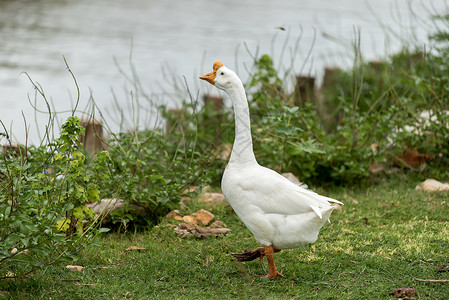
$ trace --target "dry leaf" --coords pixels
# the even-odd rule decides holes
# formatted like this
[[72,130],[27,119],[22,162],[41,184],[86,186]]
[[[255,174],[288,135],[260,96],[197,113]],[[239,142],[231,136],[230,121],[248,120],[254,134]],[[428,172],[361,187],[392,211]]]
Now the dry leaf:
[[414,298],[417,294],[415,289],[413,288],[397,288],[391,293],[389,294],[395,296],[398,298],[406,299],[410,299]]
[[147,250],[146,248],[142,247],[135,246],[131,246],[129,247],[124,251],[143,251]]
[[402,154],[397,156],[397,160],[400,165],[406,167],[412,167],[414,168],[419,166],[425,162],[426,161],[431,159],[435,156],[434,155],[424,154],[418,152],[417,149],[414,148],[410,149],[406,149]]
[[67,265],[66,268],[73,271],[77,271],[79,272],[83,271],[84,267],[83,266],[71,265]]

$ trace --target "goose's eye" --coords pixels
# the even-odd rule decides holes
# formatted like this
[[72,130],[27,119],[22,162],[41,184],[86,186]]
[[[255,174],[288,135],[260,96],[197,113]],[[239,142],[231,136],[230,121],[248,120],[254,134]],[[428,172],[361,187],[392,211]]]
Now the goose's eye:
[[224,75],[224,72],[221,72],[220,75]]

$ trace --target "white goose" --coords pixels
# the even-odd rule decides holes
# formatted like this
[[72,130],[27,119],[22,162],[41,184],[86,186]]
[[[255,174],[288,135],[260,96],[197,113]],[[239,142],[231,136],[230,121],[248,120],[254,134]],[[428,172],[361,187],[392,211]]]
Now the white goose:
[[253,152],[248,103],[243,85],[236,73],[226,67],[221,62],[216,61],[213,66],[213,72],[200,77],[228,94],[232,102],[235,116],[235,139],[230,158],[222,179],[222,190],[226,198],[238,216],[252,233],[258,242],[264,246],[253,250],[232,254],[240,261],[246,261],[267,256],[269,268],[268,278],[284,277],[277,270],[274,263],[273,253],[285,249],[295,248],[316,241],[320,229],[329,218],[334,208],[329,202],[343,204],[339,201],[320,195],[293,183],[276,172],[258,164]]

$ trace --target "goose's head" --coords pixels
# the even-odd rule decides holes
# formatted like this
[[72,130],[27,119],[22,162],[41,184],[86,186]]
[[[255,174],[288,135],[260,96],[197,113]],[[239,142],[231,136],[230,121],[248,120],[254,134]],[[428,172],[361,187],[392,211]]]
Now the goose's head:
[[204,75],[199,77],[199,78],[204,80],[215,86],[220,89],[226,91],[231,88],[237,85],[241,85],[241,82],[236,73],[226,67],[219,61],[215,61],[213,65],[213,72]]

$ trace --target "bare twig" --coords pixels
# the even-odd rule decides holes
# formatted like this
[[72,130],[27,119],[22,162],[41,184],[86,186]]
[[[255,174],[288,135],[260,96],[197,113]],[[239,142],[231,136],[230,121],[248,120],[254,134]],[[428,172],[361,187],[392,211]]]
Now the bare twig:
[[449,283],[449,280],[444,280],[428,279],[415,279],[415,281],[422,282],[437,283]]

